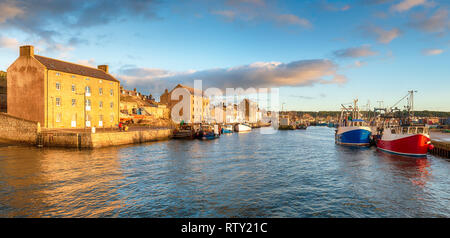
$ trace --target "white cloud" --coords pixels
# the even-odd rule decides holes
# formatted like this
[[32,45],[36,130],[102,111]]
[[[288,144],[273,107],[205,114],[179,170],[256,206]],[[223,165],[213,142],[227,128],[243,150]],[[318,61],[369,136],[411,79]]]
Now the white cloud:
[[426,49],[422,51],[422,54],[425,55],[429,56],[434,55],[438,55],[443,53],[445,51],[441,49]]
[[0,36],[0,48],[4,48],[17,49],[19,47],[19,43],[17,39],[13,38],[6,37]]
[[403,1],[399,3],[392,6],[391,9],[391,10],[399,12],[402,12],[407,11],[412,8],[418,6],[427,4],[427,0],[403,0]]
[[97,67],[94,59],[90,59],[88,60],[79,60],[75,63],[82,65],[91,67],[95,67],[93,68]]

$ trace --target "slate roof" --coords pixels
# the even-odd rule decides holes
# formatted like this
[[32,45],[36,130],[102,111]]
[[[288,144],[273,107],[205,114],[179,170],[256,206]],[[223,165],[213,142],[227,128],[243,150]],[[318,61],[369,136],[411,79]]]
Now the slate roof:
[[63,61],[58,60],[37,55],[33,56],[48,69],[67,73],[80,75],[95,78],[118,82],[120,81],[102,70],[90,67],[80,65]]

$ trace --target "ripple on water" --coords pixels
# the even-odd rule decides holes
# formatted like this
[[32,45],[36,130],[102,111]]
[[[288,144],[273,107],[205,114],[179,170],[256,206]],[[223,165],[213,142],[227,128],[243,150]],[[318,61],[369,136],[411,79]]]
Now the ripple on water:
[[334,128],[311,127],[306,130],[284,131],[269,135],[260,134],[258,130],[243,134],[223,135],[220,139],[211,141],[183,141],[177,140],[92,150],[39,149],[31,147],[0,146],[0,217],[7,217],[450,217],[450,184],[448,180],[450,169],[450,161],[430,155],[427,159],[414,159],[391,156],[378,151],[374,148],[350,148],[334,145]]

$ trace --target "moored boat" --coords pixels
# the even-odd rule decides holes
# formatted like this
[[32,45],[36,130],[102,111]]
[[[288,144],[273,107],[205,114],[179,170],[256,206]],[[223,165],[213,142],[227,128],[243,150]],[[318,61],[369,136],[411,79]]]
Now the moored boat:
[[306,130],[308,126],[305,124],[298,124],[296,127],[296,129]]
[[[426,157],[428,150],[432,150],[434,147],[431,143],[429,132],[429,128],[424,124],[419,124],[415,123],[413,110],[414,106],[413,104],[414,90],[412,90],[404,97],[387,111],[384,115],[380,115],[380,118],[383,119],[382,123],[377,129],[377,135],[373,138],[375,138],[376,145],[379,150],[385,152],[398,155],[412,157]],[[397,104],[405,98],[408,100],[407,113],[403,112],[397,109]]]
[[222,130],[222,134],[231,133],[233,132],[233,126],[231,125],[224,125],[221,130]]
[[220,133],[219,130],[218,125],[214,125],[214,127],[213,127],[209,125],[202,125],[199,131],[195,133],[195,138],[205,140],[209,140],[216,139],[220,137]]
[[194,139],[195,133],[194,129],[191,126],[187,125],[183,125],[179,128],[174,130],[173,133],[172,138],[177,139]]
[[237,124],[236,124],[234,128],[236,132],[244,132],[251,131],[251,126],[247,124],[241,123]]
[[433,145],[431,144],[430,137],[428,133],[428,128],[424,126],[415,126],[413,125],[411,126],[387,127],[382,129],[381,133],[376,140],[376,145],[381,151],[393,154],[405,156],[420,157],[426,157],[428,150],[432,149]]
[[359,109],[357,105],[358,100],[354,100],[354,106],[344,107],[346,106],[342,105],[341,115],[338,126],[336,130],[335,139],[336,144],[342,145],[355,146],[369,146],[371,141],[371,129],[363,119],[360,119]]

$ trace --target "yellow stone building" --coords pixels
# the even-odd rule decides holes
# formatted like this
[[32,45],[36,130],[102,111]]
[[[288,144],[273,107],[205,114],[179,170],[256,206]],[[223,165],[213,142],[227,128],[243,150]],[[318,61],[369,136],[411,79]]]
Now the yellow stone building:
[[7,69],[7,102],[8,114],[29,120],[40,122],[41,126],[47,128],[66,128],[113,127],[119,123],[120,82],[108,73],[108,65],[102,65],[95,68],[80,65],[46,57],[35,55],[33,46],[21,46],[20,51],[20,57]]
[[[184,122],[189,123],[200,123],[205,122],[210,119],[210,99],[205,96],[204,92],[199,90],[196,93],[196,89],[183,85],[179,84],[169,92],[167,88],[164,93],[160,97],[160,102],[167,105],[172,112],[173,107],[181,100],[172,100],[171,97],[174,90],[178,88],[183,88],[187,90],[190,94],[189,105],[191,113],[190,120]],[[179,115],[183,115],[183,111],[181,110]],[[180,99],[183,100],[182,96],[180,96]]]
[[0,112],[6,112],[7,106],[7,85],[6,81],[7,77],[7,73],[3,71],[0,71]]

